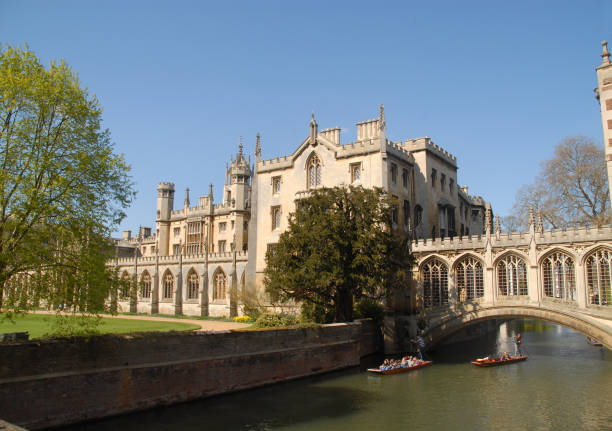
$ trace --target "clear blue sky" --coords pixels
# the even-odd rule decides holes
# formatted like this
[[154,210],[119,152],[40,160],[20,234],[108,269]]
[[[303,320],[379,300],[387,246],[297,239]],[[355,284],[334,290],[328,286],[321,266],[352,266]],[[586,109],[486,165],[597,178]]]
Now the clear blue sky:
[[78,73],[83,85],[96,94],[104,108],[104,124],[110,129],[118,152],[123,152],[131,165],[138,195],[120,229],[135,229],[139,224],[154,226],[157,182],[170,180],[176,184],[176,204],[181,207],[186,186],[191,189],[192,203],[214,183],[216,199],[221,197],[225,165],[243,135],[246,151],[252,155],[257,131],[262,134],[262,152],[265,159],[291,153],[307,135],[312,110],[321,128],[341,126],[343,143],[355,140],[355,123],[377,116],[379,103],[384,103],[390,140],[427,136],[458,157],[458,182],[491,202],[496,214],[508,215],[518,188],[536,177],[540,161],[550,157],[555,144],[565,136],[582,134],[602,143],[601,121],[593,90],[596,85],[595,67],[600,64],[601,40],[612,40],[612,0],[464,1],[333,2],[329,1],[46,1],[0,0],[0,43],[27,44],[47,65],[51,59],[65,59]]

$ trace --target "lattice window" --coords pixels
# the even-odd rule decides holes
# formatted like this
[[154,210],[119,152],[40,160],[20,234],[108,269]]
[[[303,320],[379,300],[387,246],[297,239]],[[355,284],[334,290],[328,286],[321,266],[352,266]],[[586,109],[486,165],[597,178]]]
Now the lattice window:
[[193,269],[188,273],[187,282],[187,299],[198,299],[199,283],[199,277],[197,273]]
[[272,224],[272,230],[275,230],[280,228],[281,214],[281,210],[280,206],[275,206],[271,208]]
[[227,278],[224,272],[219,267],[215,272],[213,277],[214,283],[213,296],[213,300],[226,300],[226,292]]
[[596,305],[604,305],[608,306],[612,305],[612,288],[611,284],[612,254],[609,250],[598,250],[587,258],[586,262],[587,284],[587,293],[589,297],[589,303]]
[[474,300],[472,299],[483,297],[484,295],[483,270],[481,262],[475,258],[470,256],[466,256],[457,263],[455,270],[456,274],[457,288],[460,301]]
[[151,297],[151,277],[147,270],[145,271],[141,277],[141,297],[146,299]]
[[575,270],[573,258],[562,252],[555,252],[545,258],[542,264],[543,283],[545,296],[568,300],[575,300]]
[[189,222],[187,226],[187,235],[186,254],[189,255],[200,254],[200,251],[202,248],[201,244],[203,240],[202,230],[203,224],[200,220],[196,222]]
[[499,295],[506,296],[528,295],[527,278],[527,267],[524,260],[517,256],[513,255],[508,255],[497,263],[497,274]]
[[351,183],[355,182],[360,181],[361,175],[361,163],[355,163],[350,165],[351,179]]
[[423,293],[424,307],[429,308],[448,304],[448,267],[442,262],[436,259],[432,259],[423,265],[421,272],[423,283]]
[[281,177],[279,176],[272,178],[272,188],[273,194],[279,194],[281,189]]
[[317,155],[313,153],[310,157],[307,164],[307,181],[308,189],[315,188],[321,185],[321,164],[319,159]]
[[172,299],[173,297],[174,283],[174,277],[171,272],[167,270],[163,278],[163,298],[166,299]]

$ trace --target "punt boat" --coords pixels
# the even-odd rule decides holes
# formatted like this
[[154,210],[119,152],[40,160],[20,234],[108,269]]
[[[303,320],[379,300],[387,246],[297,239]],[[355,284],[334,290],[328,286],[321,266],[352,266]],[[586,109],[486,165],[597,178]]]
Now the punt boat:
[[487,367],[505,365],[526,360],[529,356],[521,355],[516,356],[511,356],[507,359],[501,359],[500,357],[496,358],[480,358],[470,362],[474,365],[481,367]]
[[413,371],[418,369],[427,367],[433,364],[433,361],[422,361],[421,363],[410,367],[400,368],[402,367],[385,370],[381,370],[377,368],[370,368],[366,370],[372,373],[385,375],[405,373],[406,372]]

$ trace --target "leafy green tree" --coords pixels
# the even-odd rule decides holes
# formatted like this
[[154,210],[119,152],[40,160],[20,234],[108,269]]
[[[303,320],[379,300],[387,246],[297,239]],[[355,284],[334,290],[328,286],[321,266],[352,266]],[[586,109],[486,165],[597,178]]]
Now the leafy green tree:
[[511,215],[504,221],[506,226],[514,230],[526,230],[530,209],[539,210],[546,228],[564,228],[591,225],[601,226],[610,223],[610,205],[609,188],[604,150],[590,139],[583,136],[569,136],[558,143],[550,160],[543,160],[541,173],[533,183],[524,186],[518,191]]
[[311,315],[330,316],[337,322],[352,321],[353,303],[364,298],[380,300],[392,289],[406,285],[407,272],[413,262],[407,243],[391,226],[391,209],[396,203],[381,189],[367,189],[349,186],[313,190],[311,194],[298,202],[296,211],[288,216],[289,225],[275,246],[269,249],[266,255],[265,286],[272,301],[290,301],[304,303]]
[[76,75],[64,61],[53,62],[46,69],[28,48],[15,48],[7,45],[0,53],[0,299],[5,310],[21,311],[41,304],[68,306],[81,311],[97,311],[102,309],[109,292],[109,281],[113,276],[105,265],[112,252],[108,239],[111,231],[124,216],[124,211],[134,195],[129,169],[122,156],[114,153],[109,131],[101,128],[101,108],[96,97],[82,88]]

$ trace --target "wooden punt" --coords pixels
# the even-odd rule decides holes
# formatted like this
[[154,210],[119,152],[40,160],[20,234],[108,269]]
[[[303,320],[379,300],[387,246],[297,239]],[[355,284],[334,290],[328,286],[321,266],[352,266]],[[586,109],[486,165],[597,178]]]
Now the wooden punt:
[[602,346],[602,343],[595,339],[590,337],[587,337],[587,342],[592,345],[595,346]]
[[472,364],[481,367],[487,367],[505,365],[522,361],[527,360],[528,356],[523,355],[519,356],[512,356],[508,359],[503,360],[499,358],[487,359],[476,359],[475,361],[471,361]]
[[433,361],[423,361],[421,364],[415,365],[411,367],[401,368],[395,368],[387,370],[381,370],[377,368],[370,368],[366,370],[373,373],[385,375],[398,374],[416,370],[418,369],[427,367],[433,364]]

